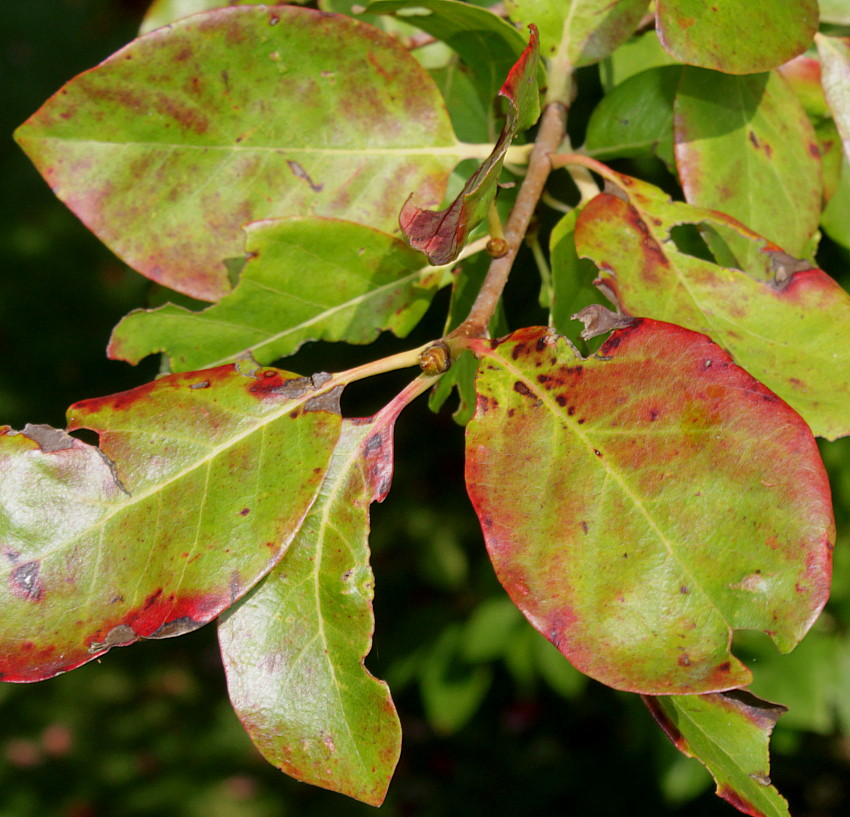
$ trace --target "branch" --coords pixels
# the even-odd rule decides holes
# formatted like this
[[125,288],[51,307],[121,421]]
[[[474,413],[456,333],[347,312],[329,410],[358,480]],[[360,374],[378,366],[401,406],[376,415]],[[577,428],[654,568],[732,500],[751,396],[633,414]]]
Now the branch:
[[565,104],[554,102],[545,108],[529,162],[528,171],[519,191],[516,202],[506,226],[505,237],[508,247],[507,253],[491,262],[486,278],[467,318],[449,337],[484,337],[504,288],[520,245],[527,230],[551,169],[549,156],[557,150],[565,136],[567,110]]

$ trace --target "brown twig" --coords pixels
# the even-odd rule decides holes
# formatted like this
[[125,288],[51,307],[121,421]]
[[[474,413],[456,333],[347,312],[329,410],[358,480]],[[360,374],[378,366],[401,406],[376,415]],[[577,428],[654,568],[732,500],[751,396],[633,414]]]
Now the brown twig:
[[567,109],[562,103],[554,102],[545,107],[535,143],[530,156],[528,169],[505,229],[505,238],[509,248],[505,255],[493,259],[484,282],[466,320],[451,333],[448,337],[484,337],[505,286],[518,250],[525,235],[551,169],[549,156],[557,150],[565,136]]

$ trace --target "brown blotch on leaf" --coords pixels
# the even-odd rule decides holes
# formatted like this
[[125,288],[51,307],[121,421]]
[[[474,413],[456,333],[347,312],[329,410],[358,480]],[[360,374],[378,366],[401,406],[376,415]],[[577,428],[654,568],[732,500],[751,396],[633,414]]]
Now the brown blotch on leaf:
[[311,190],[315,193],[320,193],[323,189],[324,185],[314,183],[309,175],[302,165],[298,162],[293,160],[287,160],[287,164],[294,176],[303,180],[306,181]]
[[634,320],[627,316],[613,312],[605,307],[598,304],[591,304],[570,317],[573,319],[581,321],[585,328],[580,332],[581,339],[588,340],[616,329],[624,328],[634,324]]
[[341,413],[340,398],[344,387],[340,385],[307,401],[304,408],[305,412],[323,411],[339,415]]
[[40,577],[40,563],[37,559],[17,566],[10,573],[8,581],[9,591],[16,596],[31,601],[39,601],[45,592]]
[[63,430],[55,428],[46,424],[35,424],[27,423],[20,433],[38,444],[42,451],[49,453],[56,451],[69,449],[73,447],[75,439]]
[[162,625],[155,631],[148,636],[149,639],[159,639],[175,637],[183,635],[198,629],[204,623],[196,621],[188,616],[184,616]]
[[513,387],[516,392],[524,396],[533,396],[531,391],[526,384],[521,381],[516,381]]

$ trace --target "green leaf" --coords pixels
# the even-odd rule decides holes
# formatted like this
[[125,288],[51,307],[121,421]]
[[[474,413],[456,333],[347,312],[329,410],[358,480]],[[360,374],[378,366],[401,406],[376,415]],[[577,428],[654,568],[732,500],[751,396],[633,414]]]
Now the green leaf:
[[847,0],[819,0],[820,18],[821,22],[842,25],[850,25],[850,5],[848,5]]
[[383,500],[389,488],[393,465],[392,424],[379,416],[369,421],[345,421],[318,497],[283,560],[248,597],[224,616],[218,629],[229,693],[236,712],[258,749],[268,761],[297,779],[337,791],[376,806],[382,803],[400,753],[401,729],[387,685],[371,676],[362,663],[370,648],[374,622],[372,611],[373,575],[368,561],[369,503]]
[[228,6],[251,5],[261,5],[263,0],[154,0],[146,12],[139,30],[140,34],[144,34],[182,18],[205,11],[211,10]]
[[608,57],[600,63],[600,78],[605,92],[610,93],[617,85],[640,72],[653,68],[671,65],[680,65],[660,46],[656,31],[652,30],[633,38],[619,47]]
[[171,304],[152,310],[138,310],[125,317],[114,330],[108,351],[110,357],[134,363],[154,352],[166,353],[172,372],[215,366],[248,352],[261,364],[292,354],[307,340],[324,340],[363,344],[373,342],[381,330],[390,330],[402,338],[413,328],[425,312],[435,291],[447,282],[448,272],[423,265],[421,255],[390,235],[351,222],[307,217],[255,222],[247,226],[247,262],[236,288],[218,303],[198,313]]
[[778,72],[793,90],[797,96],[810,119],[815,123],[820,120],[832,116],[824,94],[821,78],[821,64],[819,59],[808,54],[803,54],[778,67]]
[[[850,399],[850,297],[831,277],[804,261],[799,261],[722,214],[671,201],[661,190],[631,177],[615,176],[622,181],[623,197],[604,193],[592,200],[582,211],[575,231],[578,254],[592,259],[600,269],[600,280],[628,313],[672,322],[709,335],[733,355],[737,362],[799,412],[817,435],[831,439],[850,434],[847,406]],[[676,246],[676,228],[685,224],[695,225],[707,233],[718,227],[749,242],[760,267],[743,272],[693,255]]]
[[830,37],[820,34],[815,37],[821,62],[821,79],[824,93],[835,120],[843,142],[845,155],[850,158],[850,87],[850,39],[846,38]]
[[740,811],[753,817],[790,817],[787,803],[770,783],[768,747],[769,737],[778,718],[786,711],[785,707],[762,700],[742,689],[718,694],[643,698],[654,717],[677,747],[688,757],[695,757],[709,769],[717,784],[717,794]]
[[463,60],[485,104],[490,106],[512,67],[521,57],[526,45],[523,35],[509,23],[490,10],[454,0],[379,0],[367,6],[368,14],[393,14],[449,45]]
[[718,691],[749,683],[750,671],[728,651],[730,635],[736,629],[765,629],[782,652],[793,648],[817,616],[828,595],[834,529],[828,481],[811,432],[797,414],[738,366],[707,337],[670,324],[640,319],[615,332],[595,356],[584,359],[550,329],[522,329],[497,342],[471,341],[480,361],[477,414],[467,427],[467,484],[497,576],[521,611],[579,670],[615,688],[652,694]]
[[[736,77],[689,67],[683,70],[675,105],[676,160],[686,199],[693,204],[726,212],[797,257],[813,255],[813,240],[819,220],[822,190],[819,151],[812,126],[794,93],[777,74]],[[749,241],[726,237],[743,270],[750,269],[757,251]]]
[[673,105],[681,72],[679,66],[663,66],[649,69],[633,76],[618,85],[602,99],[591,115],[586,134],[585,149],[588,154],[602,160],[657,154],[670,168],[674,168],[675,160],[673,153]]
[[338,393],[330,374],[301,378],[272,368],[243,373],[235,366],[170,376],[129,391],[75,404],[69,411],[69,430],[89,429],[100,434],[99,448],[46,426],[26,426],[21,433],[6,428],[0,439],[3,459],[0,516],[3,545],[0,675],[4,681],[37,681],[74,668],[116,647],[139,639],[176,636],[209,622],[251,588],[283,555],[314,500],[339,433]]
[[544,57],[553,57],[557,55],[573,67],[588,65],[601,60],[613,51],[633,33],[648,5],[648,0],[581,0],[506,0],[505,4],[509,17],[515,22],[527,25],[534,23],[539,27],[541,40],[541,52]]
[[401,229],[411,246],[426,254],[432,264],[439,265],[447,264],[457,258],[471,230],[485,218],[496,195],[498,182],[506,152],[517,132],[529,128],[536,122],[540,112],[537,80],[539,49],[537,30],[532,25],[530,40],[520,59],[511,69],[499,93],[507,102],[506,120],[500,136],[490,155],[470,178],[459,195],[448,208],[438,211],[427,210],[413,204],[413,194],[404,204],[398,218]]
[[710,4],[700,0],[656,0],[657,28],[660,40],[665,49],[680,62],[733,74],[745,74],[767,71],[780,65],[806,50],[818,27],[818,0],[750,0],[744,4],[736,0],[714,0]]
[[850,166],[846,157],[842,162],[837,185],[829,201],[822,214],[821,221],[821,226],[831,239],[846,248],[850,250],[850,220],[846,217],[850,209]]
[[16,138],[58,195],[102,241],[138,271],[174,289],[205,300],[217,300],[229,290],[225,259],[243,258],[243,223],[271,217],[317,215],[344,218],[391,231],[406,193],[415,188],[424,202],[439,203],[451,168],[463,156],[437,88],[416,61],[389,36],[349,18],[291,6],[273,7],[248,6],[222,9],[182,20],[138,39],[95,68],[69,82],[17,131]]

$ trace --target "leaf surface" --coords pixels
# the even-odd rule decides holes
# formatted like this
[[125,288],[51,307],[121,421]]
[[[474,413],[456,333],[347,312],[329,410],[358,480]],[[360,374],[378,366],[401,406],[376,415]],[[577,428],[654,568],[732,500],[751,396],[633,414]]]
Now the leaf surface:
[[339,433],[338,394],[329,375],[304,378],[270,368],[244,374],[232,365],[201,372],[170,376],[133,390],[75,404],[69,411],[69,430],[90,429],[100,435],[99,449],[47,426],[27,426],[22,433],[7,429],[1,436],[2,604],[0,612],[0,677],[6,681],[37,681],[74,668],[112,648],[144,637],[159,638],[182,634],[209,622],[251,588],[283,555],[315,497]]
[[[683,72],[675,103],[675,154],[682,186],[690,203],[723,211],[796,256],[808,258],[813,252],[812,240],[817,228],[821,204],[821,172],[818,146],[812,126],[797,97],[776,73],[744,77],[728,76],[688,67]],[[732,240],[731,246],[743,270],[754,261],[750,243]]]
[[850,86],[850,38],[830,37],[819,33],[815,38],[821,63],[821,79],[823,90],[842,139],[845,155],[850,157]]
[[[736,361],[800,413],[816,434],[831,439],[850,433],[850,419],[846,408],[850,399],[850,297],[830,276],[791,256],[722,214],[671,201],[660,189],[630,177],[621,177],[624,198],[604,192],[584,207],[577,224],[576,243],[579,254],[592,259],[600,269],[600,280],[628,313],[671,322],[707,334],[732,353]],[[750,243],[760,267],[744,272],[681,251],[671,237],[677,225],[694,224],[706,232],[721,228]]]
[[221,8],[227,6],[250,5],[261,5],[260,0],[154,0],[146,12],[139,30],[140,34],[144,34],[182,18],[205,11]]
[[398,219],[401,229],[411,246],[426,254],[433,265],[447,264],[457,258],[471,230],[485,218],[496,194],[497,186],[505,155],[516,133],[532,126],[539,116],[539,96],[537,82],[539,47],[537,29],[531,25],[530,42],[512,69],[498,94],[508,102],[506,120],[500,136],[491,154],[471,177],[459,195],[449,207],[439,211],[425,210],[414,204],[412,194],[405,202]]
[[506,0],[505,6],[511,19],[524,25],[535,24],[540,28],[541,50],[544,57],[553,57],[557,55],[574,67],[593,64],[612,52],[633,33],[648,5],[646,0],[551,0]]
[[790,817],[786,801],[770,783],[768,745],[770,735],[779,717],[786,711],[785,707],[762,700],[743,689],[723,693],[681,696],[644,697],[644,701],[655,719],[682,753],[699,760],[711,773],[717,784],[717,794],[740,811],[753,817]]
[[247,226],[247,262],[236,288],[218,303],[198,313],[172,304],[151,310],[137,310],[125,317],[113,332],[108,351],[110,357],[134,363],[151,353],[166,352],[172,372],[216,366],[246,353],[262,364],[294,353],[306,340],[324,340],[363,344],[372,342],[382,330],[392,330],[397,336],[405,336],[424,314],[436,289],[447,283],[448,273],[422,264],[422,256],[395,237],[352,222],[308,217],[255,222]]
[[497,576],[523,614],[581,671],[615,688],[652,694],[719,691],[748,683],[750,671],[728,651],[733,629],[764,629],[783,652],[792,649],[816,618],[828,594],[834,528],[828,483],[812,434],[800,417],[737,365],[707,337],[670,324],[639,320],[613,333],[597,355],[584,359],[549,329],[521,329],[499,342],[475,341],[480,359],[477,414],[467,427],[467,484]]
[[818,0],[750,0],[744,4],[736,0],[713,0],[710,4],[700,0],[657,0],[656,7],[657,28],[662,45],[678,60],[687,64],[718,70],[730,74],[746,74],[766,71],[778,66],[804,51],[810,44],[818,26]]
[[258,749],[271,763],[297,779],[337,791],[376,806],[382,803],[399,756],[401,739],[400,724],[386,684],[374,678],[362,664],[370,648],[374,623],[372,611],[373,577],[368,559],[369,503],[383,500],[389,488],[393,465],[392,424],[378,417],[370,421],[346,421],[317,499],[284,559],[246,599],[221,619],[219,635],[230,697],[239,717]]
[[372,27],[344,17],[291,6],[275,7],[246,6],[220,9],[178,21],[138,39],[95,68],[69,82],[17,131],[16,138],[57,194],[98,237],[139,272],[174,289],[204,300],[216,300],[230,290],[225,260],[243,258],[242,224],[270,217],[317,215],[344,218],[391,231],[407,191],[415,187],[423,201],[437,204],[442,197],[450,170],[463,155],[437,88],[416,61],[390,37]]

